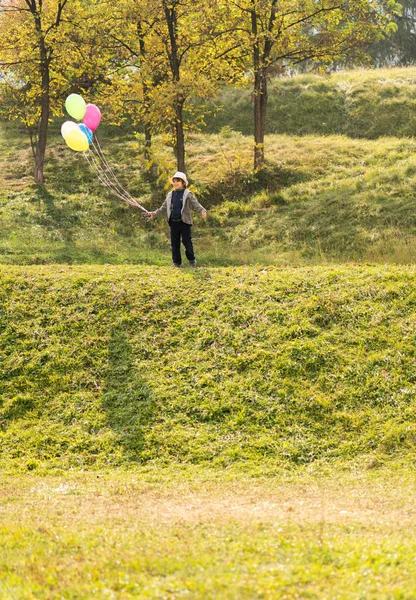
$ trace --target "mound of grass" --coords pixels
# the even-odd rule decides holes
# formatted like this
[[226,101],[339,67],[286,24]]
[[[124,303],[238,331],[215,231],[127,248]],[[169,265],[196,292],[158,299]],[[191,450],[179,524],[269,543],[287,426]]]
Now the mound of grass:
[[[328,75],[308,74],[296,76],[292,78],[275,78],[270,85],[266,132],[270,134],[302,135],[306,134],[321,135],[343,134],[351,137],[373,139],[385,136],[407,137],[416,135],[415,97],[416,67],[405,67],[388,69],[366,69],[340,72]],[[252,90],[248,89],[225,88],[212,104],[211,111],[206,118],[207,132],[219,132],[224,126],[251,136],[253,130]]]
[[[341,136],[313,137],[267,136],[268,165],[258,176],[252,173],[252,140],[237,133],[189,136],[188,153],[189,173],[193,190],[210,212],[207,224],[196,216],[194,231],[197,256],[201,264],[216,266],[250,264],[325,264],[354,261],[408,264],[415,261],[415,141],[384,137],[376,141],[356,140]],[[139,212],[109,195],[80,156],[69,151],[62,140],[52,134],[47,163],[47,185],[38,189],[30,183],[31,159],[26,140],[19,131],[9,126],[3,130],[0,139],[0,264],[91,263],[135,263],[165,265],[170,263],[169,230],[162,218],[157,223],[146,223]],[[137,140],[124,134],[117,136],[113,133],[101,141],[120,178],[133,195],[149,208],[159,207],[165,195],[164,180],[157,184],[146,170]],[[155,154],[167,175],[174,168],[174,156],[161,137],[154,141]]]
[[265,190],[252,196],[247,202],[235,201],[223,203],[216,211],[222,234],[232,247],[238,247],[249,256],[258,254],[259,261],[281,262],[327,264],[342,261],[356,261],[414,263],[416,259],[416,174],[415,143],[390,138],[357,143],[347,138],[278,138],[271,135],[269,151],[288,173],[297,173],[301,180],[284,186],[279,190]]
[[415,460],[416,373],[415,368],[415,267],[365,266],[297,269],[239,268],[176,271],[152,267],[2,267],[0,271],[0,370],[0,468],[7,470],[49,470],[183,464],[242,469],[255,473],[330,467],[361,468]]

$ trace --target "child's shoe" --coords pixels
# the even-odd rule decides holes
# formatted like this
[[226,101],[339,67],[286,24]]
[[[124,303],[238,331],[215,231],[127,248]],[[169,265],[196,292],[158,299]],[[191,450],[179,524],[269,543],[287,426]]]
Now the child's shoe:
[[194,261],[189,261],[190,266],[195,268],[196,266],[196,260],[192,260]]

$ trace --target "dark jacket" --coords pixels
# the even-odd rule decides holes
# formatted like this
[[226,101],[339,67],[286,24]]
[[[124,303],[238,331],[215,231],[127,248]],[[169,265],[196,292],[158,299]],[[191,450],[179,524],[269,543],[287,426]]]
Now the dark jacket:
[[[192,215],[191,209],[193,209],[200,213],[201,213],[207,210],[195,199],[193,193],[189,191],[191,190],[185,189],[183,197],[183,202],[181,214],[182,214],[182,221],[191,225],[193,224]],[[152,211],[152,215],[155,217],[160,214],[165,213],[167,222],[168,222],[171,214],[172,208],[172,191],[168,193],[168,194],[164,202],[160,208]]]

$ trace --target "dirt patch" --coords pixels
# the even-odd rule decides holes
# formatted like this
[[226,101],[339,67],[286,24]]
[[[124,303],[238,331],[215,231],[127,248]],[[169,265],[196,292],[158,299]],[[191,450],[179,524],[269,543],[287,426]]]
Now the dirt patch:
[[416,522],[416,508],[414,504],[415,483],[407,480],[399,485],[397,481],[363,481],[335,483],[329,481],[300,483],[258,483],[242,482],[236,483],[206,482],[196,485],[170,482],[168,486],[150,484],[130,478],[123,481],[104,479],[32,478],[2,482],[0,494],[0,517],[2,521],[11,519],[22,524],[32,520],[64,520],[69,524],[79,520],[97,524],[109,521],[176,522],[202,522],[236,520],[242,521],[313,522],[346,522],[410,526]]

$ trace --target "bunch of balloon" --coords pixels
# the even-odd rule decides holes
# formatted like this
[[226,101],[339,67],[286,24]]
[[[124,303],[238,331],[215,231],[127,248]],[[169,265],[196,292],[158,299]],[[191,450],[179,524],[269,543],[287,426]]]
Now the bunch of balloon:
[[61,128],[62,135],[67,145],[73,150],[77,152],[81,152],[83,156],[100,181],[111,193],[127,203],[140,209],[147,214],[146,209],[139,204],[121,184],[104,154],[95,133],[101,121],[101,113],[99,108],[93,104],[86,104],[83,98],[77,94],[70,94],[65,101],[65,107],[69,115],[78,121],[83,121],[79,123],[72,121],[65,121]]
[[72,94],[67,97],[65,104],[66,109],[69,115],[82,123],[76,123],[72,121],[67,121],[62,125],[61,130],[62,135],[69,148],[75,151],[84,152],[88,151],[90,145],[93,141],[94,132],[99,126],[101,119],[101,114],[99,108],[92,104],[86,104],[83,98],[77,94]]

